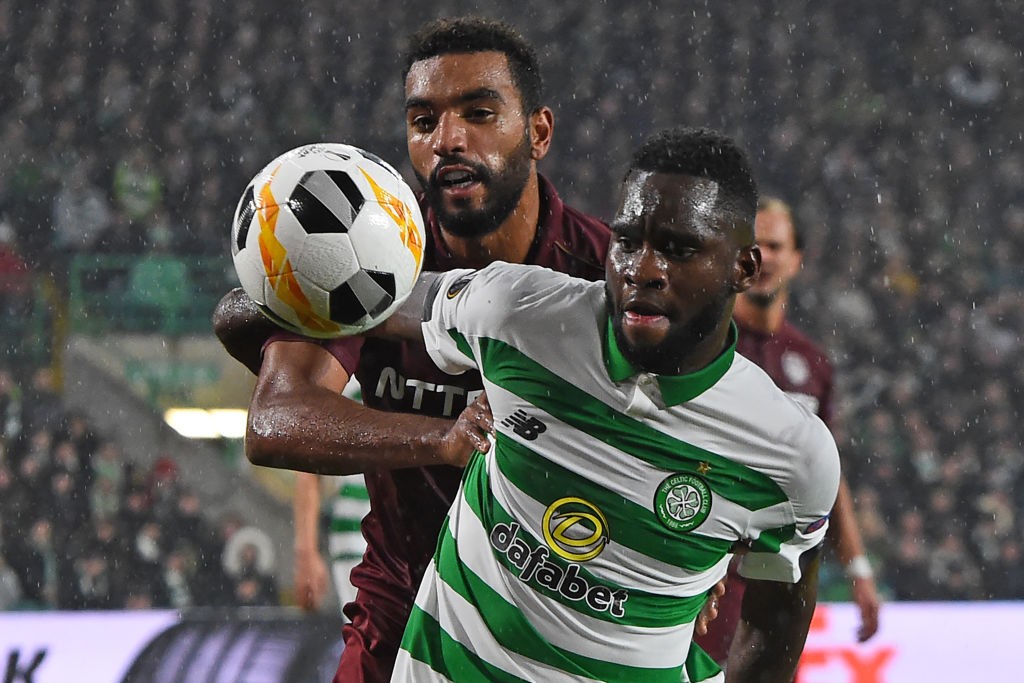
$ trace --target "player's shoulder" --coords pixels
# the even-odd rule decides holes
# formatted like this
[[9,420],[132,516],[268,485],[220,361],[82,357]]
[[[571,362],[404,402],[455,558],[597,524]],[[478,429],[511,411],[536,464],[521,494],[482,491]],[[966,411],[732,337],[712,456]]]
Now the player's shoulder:
[[771,433],[771,440],[802,449],[809,442],[832,441],[832,436],[824,422],[802,402],[795,399],[779,387],[763,368],[737,352],[727,377],[730,382],[722,386],[729,395],[727,399],[733,406],[746,406],[749,410],[750,419],[759,423],[757,427]]
[[452,306],[472,309],[476,317],[485,317],[492,324],[520,315],[549,319],[561,310],[579,305],[582,296],[588,297],[598,285],[591,281],[538,265],[517,264],[498,261],[478,270],[453,271],[446,275],[438,294],[448,300]]
[[551,183],[541,175],[541,185],[543,213],[541,217],[538,243],[533,251],[532,262],[590,280],[602,279],[604,275],[604,264],[611,233],[609,226],[600,219],[564,203]]

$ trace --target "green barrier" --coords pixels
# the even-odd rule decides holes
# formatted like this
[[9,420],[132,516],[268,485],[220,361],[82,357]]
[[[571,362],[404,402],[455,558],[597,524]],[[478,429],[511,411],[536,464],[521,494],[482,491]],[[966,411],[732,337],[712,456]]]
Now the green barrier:
[[158,252],[136,256],[89,254],[77,254],[71,261],[68,286],[68,328],[70,333],[93,335],[128,332],[153,333],[175,336],[190,334],[207,334],[211,332],[210,316],[216,303],[224,293],[237,284],[230,260],[221,257],[193,258]]

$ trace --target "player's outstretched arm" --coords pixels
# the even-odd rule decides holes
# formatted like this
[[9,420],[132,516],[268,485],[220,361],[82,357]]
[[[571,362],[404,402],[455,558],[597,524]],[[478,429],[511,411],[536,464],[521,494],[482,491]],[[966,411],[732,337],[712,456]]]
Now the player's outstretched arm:
[[333,355],[318,344],[305,341],[272,341],[266,348],[250,404],[245,444],[247,458],[255,464],[325,474],[350,474],[374,470],[441,464],[462,464],[469,455],[463,440],[449,436],[450,420],[413,414],[391,413],[370,409],[340,394],[350,377]]
[[319,525],[321,496],[320,487],[321,483],[318,475],[299,471],[296,475],[293,504],[294,536],[294,583],[295,599],[300,608],[308,612],[314,612],[319,609],[327,593],[328,587],[328,568],[320,549],[319,538]]
[[726,683],[791,683],[804,645],[816,602],[821,549],[820,545],[801,556],[801,580],[795,584],[763,580],[748,580],[742,604],[741,618],[730,650],[726,671]]
[[830,523],[827,533],[828,542],[835,544],[836,553],[850,580],[854,602],[858,605],[861,617],[861,623],[857,635],[859,643],[871,638],[879,629],[879,615],[881,602],[870,564],[865,554],[863,542],[855,512],[853,498],[844,476],[840,480],[837,498],[830,517]]

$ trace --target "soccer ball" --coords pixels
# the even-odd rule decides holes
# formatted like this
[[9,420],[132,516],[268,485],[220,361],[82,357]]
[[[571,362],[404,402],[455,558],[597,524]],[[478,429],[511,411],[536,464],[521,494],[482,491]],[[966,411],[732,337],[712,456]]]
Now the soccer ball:
[[234,265],[242,288],[268,318],[283,328],[312,338],[329,338],[358,334],[382,322],[407,298],[421,270],[425,240],[424,224],[414,193],[394,168],[370,152],[345,144],[325,143],[302,146],[277,157],[254,177],[245,190],[234,214],[231,245]]

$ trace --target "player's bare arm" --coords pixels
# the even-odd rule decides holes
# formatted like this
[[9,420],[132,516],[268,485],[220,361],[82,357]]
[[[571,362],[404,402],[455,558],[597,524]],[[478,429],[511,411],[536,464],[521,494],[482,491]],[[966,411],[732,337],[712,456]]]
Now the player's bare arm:
[[[213,318],[216,334],[231,355],[259,375],[249,408],[245,455],[255,464],[323,474],[351,474],[370,470],[441,464],[462,465],[481,441],[481,434],[465,427],[453,431],[451,420],[420,415],[387,413],[368,408],[340,394],[350,377],[335,357],[315,342],[278,340],[269,344],[260,360],[260,347],[278,329],[261,315],[242,290],[232,290],[218,305]],[[405,334],[418,335],[418,322],[423,300],[420,296],[417,305],[407,303],[403,317],[418,321]]]
[[267,346],[249,409],[245,455],[255,464],[325,474],[350,474],[374,470],[442,464],[462,465],[475,446],[465,439],[465,432],[450,434],[451,420],[420,415],[388,413],[364,407],[340,394],[349,377],[337,359],[318,344],[304,341],[274,341]]
[[726,671],[726,683],[792,683],[816,604],[821,549],[820,545],[802,554],[801,561],[801,579],[795,584],[763,580],[750,580],[743,598],[741,617],[730,651]]
[[865,555],[863,542],[856,519],[852,495],[845,477],[841,477],[836,501],[831,514],[827,537],[834,549],[851,582],[853,600],[857,605],[860,612],[861,622],[857,635],[859,643],[871,638],[879,629],[879,615],[881,602],[870,565]]

